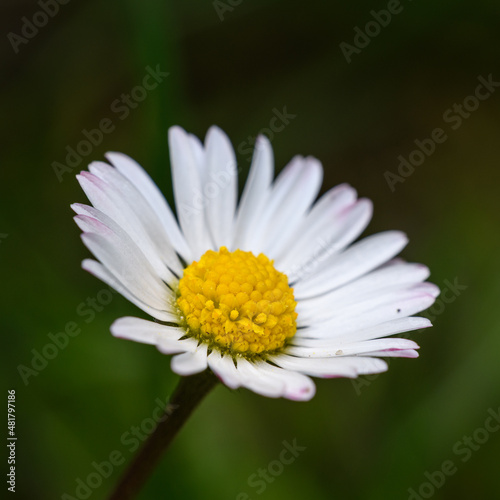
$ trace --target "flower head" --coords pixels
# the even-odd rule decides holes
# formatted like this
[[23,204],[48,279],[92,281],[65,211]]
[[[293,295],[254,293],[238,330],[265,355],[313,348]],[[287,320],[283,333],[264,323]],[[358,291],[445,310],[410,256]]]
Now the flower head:
[[427,267],[394,259],[408,241],[402,232],[390,231],[373,235],[353,244],[371,219],[372,206],[369,200],[357,198],[356,190],[345,184],[335,187],[316,201],[322,180],[322,166],[315,158],[295,156],[274,181],[273,153],[269,141],[261,135],[257,140],[249,175],[239,203],[237,197],[237,162],[228,137],[217,127],[210,128],[204,144],[176,126],[168,131],[177,219],[150,176],[132,159],[118,152],[105,155],[110,163],[94,162],[77,177],[92,205],[73,204],[83,241],[98,260],[84,260],[83,267],[108,284],[156,320],[128,317],[116,320],[110,329],[115,336],[155,345],[162,353],[173,354],[172,370],[181,375],[191,375],[209,368],[230,388],[245,387],[264,396],[304,400],[312,399],[316,388],[310,377],[353,377],[385,371],[388,367],[382,356],[416,357],[418,345],[412,340],[390,337],[399,333],[432,326],[428,319],[412,316],[432,305],[439,292],[435,285],[424,282],[430,274]]

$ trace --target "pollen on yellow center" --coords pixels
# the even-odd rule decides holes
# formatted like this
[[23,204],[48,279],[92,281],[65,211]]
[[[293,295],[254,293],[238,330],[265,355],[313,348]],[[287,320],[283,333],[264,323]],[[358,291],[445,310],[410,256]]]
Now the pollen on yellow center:
[[177,304],[184,319],[189,335],[207,343],[212,347],[235,355],[252,356],[272,352],[283,347],[296,332],[296,303],[286,275],[276,270],[272,262],[263,253],[256,257],[252,253],[239,250],[230,253],[225,246],[218,251],[208,250],[198,262],[194,262],[185,269],[179,284],[179,293]]

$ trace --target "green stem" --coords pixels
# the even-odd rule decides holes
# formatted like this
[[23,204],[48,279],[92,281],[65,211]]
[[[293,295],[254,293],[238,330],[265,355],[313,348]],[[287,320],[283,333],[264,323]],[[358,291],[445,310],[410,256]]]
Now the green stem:
[[217,382],[217,378],[209,370],[189,377],[182,376],[168,404],[163,417],[148,438],[123,475],[114,491],[108,500],[127,500],[135,498],[142,487],[154,470],[162,456],[193,411]]

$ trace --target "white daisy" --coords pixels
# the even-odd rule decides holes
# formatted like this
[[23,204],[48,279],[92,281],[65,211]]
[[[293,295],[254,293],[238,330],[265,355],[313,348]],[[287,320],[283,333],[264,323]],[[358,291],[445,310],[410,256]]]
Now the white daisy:
[[318,159],[296,155],[273,182],[273,151],[267,137],[258,137],[248,178],[239,203],[237,199],[237,162],[229,138],[217,127],[210,128],[204,144],[177,126],[168,131],[177,220],[160,191],[145,171],[132,159],[120,153],[107,153],[108,163],[94,162],[77,177],[92,206],[74,204],[75,220],[83,232],[81,239],[98,260],[84,260],[82,266],[153,317],[155,321],[129,317],[118,319],[110,328],[114,336],[154,345],[163,353],[176,355],[171,360],[172,370],[183,377],[210,369],[230,388],[245,387],[261,395],[309,401],[316,391],[311,377],[353,377],[386,371],[385,356],[416,357],[418,345],[413,341],[389,336],[431,326],[429,319],[411,316],[431,306],[439,292],[435,285],[424,282],[430,274],[425,266],[393,259],[408,242],[402,232],[389,231],[373,235],[351,245],[367,226],[372,214],[371,201],[357,198],[356,190],[345,184],[335,187],[315,201],[322,182],[323,169]]

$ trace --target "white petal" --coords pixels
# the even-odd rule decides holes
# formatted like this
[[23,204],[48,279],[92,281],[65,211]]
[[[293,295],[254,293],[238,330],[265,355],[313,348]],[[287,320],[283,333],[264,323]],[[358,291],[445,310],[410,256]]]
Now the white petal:
[[262,252],[266,253],[267,249],[266,244],[268,243],[267,232],[272,224],[274,219],[281,210],[281,208],[290,192],[298,183],[298,179],[302,178],[301,174],[304,170],[306,165],[305,159],[299,156],[295,156],[285,167],[279,174],[266,198],[264,210],[262,209],[257,222],[252,228],[251,237],[246,243],[246,249],[257,255]]
[[177,125],[169,129],[169,141],[174,193],[178,217],[182,231],[192,251],[192,256],[195,261],[209,249],[214,249],[209,237],[205,216],[206,199],[199,173],[199,168],[197,164],[196,153],[193,152],[191,142],[187,133]]
[[221,357],[219,352],[212,352],[208,359],[209,366],[225,385],[233,389],[240,387],[245,387],[258,394],[268,397],[284,397],[292,400],[301,401],[311,400],[315,393],[315,386],[311,379],[305,375],[273,366],[264,361],[253,363],[243,359],[238,359],[236,368],[232,359],[228,356]]
[[172,358],[171,365],[172,371],[182,376],[189,376],[204,371],[207,367],[207,348],[206,344],[202,344],[193,352],[186,352],[182,354],[179,354]]
[[[165,291],[170,291],[157,275],[155,271],[144,255],[127,234],[123,232],[120,227],[115,224],[108,218],[101,216],[101,219],[107,222],[109,226],[99,220],[89,216],[83,215],[78,215],[73,218],[77,224],[84,232],[81,238],[85,241],[88,235],[97,235],[99,241],[106,241],[106,247],[113,253],[112,257],[103,252],[102,245],[98,245],[93,239],[93,248],[97,248],[103,255],[107,255],[107,261],[100,259],[119,280],[125,274],[137,275],[139,268],[144,273],[142,283],[152,289],[159,293],[163,296]],[[113,255],[118,255],[123,265],[119,268],[113,260]],[[126,270],[126,259],[130,259],[130,270]],[[170,273],[169,281],[173,283],[177,279]],[[120,274],[116,273],[120,270]]]
[[239,248],[246,249],[249,241],[251,241],[254,226],[257,224],[261,213],[265,205],[270,188],[274,173],[274,163],[272,147],[267,137],[260,135],[256,140],[253,158],[249,173],[239,205],[236,219],[235,236],[233,244],[233,249]]
[[314,382],[307,376],[301,373],[294,371],[285,370],[279,367],[270,364],[266,362],[256,363],[256,368],[268,376],[283,381],[284,385],[284,390],[283,397],[296,401],[308,401],[315,395],[316,389]]
[[[92,232],[101,233],[100,228],[105,227],[113,233],[128,247],[133,248],[135,253],[141,256],[141,258],[146,259],[146,256],[143,250],[147,251],[143,245],[138,246],[128,233],[123,230],[115,221],[99,210],[87,205],[78,204],[74,204],[70,207],[78,214],[74,219],[78,226],[85,232]],[[177,278],[167,266],[160,259],[155,257],[152,261],[148,261],[156,275],[165,281],[172,283],[176,282]]]
[[342,184],[331,189],[326,193],[316,202],[308,213],[304,215],[295,228],[294,232],[286,239],[281,239],[281,244],[275,248],[275,255],[273,256],[283,269],[291,267],[297,264],[297,248],[305,245],[304,241],[304,237],[317,232],[319,227],[326,223],[334,221],[344,209],[354,204],[357,196],[356,191],[347,184]]
[[203,145],[199,138],[192,134],[188,134],[188,140],[192,150],[198,170],[199,174],[202,184],[205,182],[207,174],[205,154],[205,150]]
[[369,340],[379,338],[383,338],[392,335],[427,328],[432,326],[431,322],[426,318],[418,317],[406,317],[387,322],[374,326],[347,333],[330,330],[319,330],[323,333],[321,337],[315,337],[313,329],[299,329],[293,339],[293,344],[308,347],[328,348],[344,344],[351,342]]
[[121,198],[123,204],[127,204],[132,207],[147,235],[151,244],[154,248],[161,261],[178,274],[182,273],[183,268],[167,235],[157,215],[152,208],[142,195],[132,183],[116,169],[103,162],[92,162],[88,167],[91,173],[106,183],[113,192],[115,197]]
[[410,349],[408,350],[401,350],[398,349],[394,350],[385,350],[369,352],[363,354],[367,356],[390,357],[394,357],[415,358],[419,357],[418,351]]
[[313,206],[309,212],[303,216],[295,228],[293,233],[287,238],[280,238],[280,243],[275,247],[273,256],[276,261],[284,269],[298,264],[293,257],[296,253],[297,246],[302,245],[305,239],[311,237],[310,235],[316,233],[319,227],[333,222],[344,209],[352,205],[356,200],[356,190],[352,188],[347,184],[341,184],[326,192]]
[[295,297],[301,299],[316,296],[334,289],[363,275],[384,263],[399,253],[408,241],[406,235],[398,231],[388,231],[370,236],[356,243],[339,255],[333,255],[325,260],[321,266],[314,270],[312,274],[295,285]]
[[[293,234],[303,218],[305,213],[309,210],[320,190],[323,177],[323,168],[320,162],[316,159],[308,156],[304,161],[302,169],[298,172],[293,184],[290,186],[282,200],[274,211],[272,201],[266,212],[267,218],[264,216],[260,223],[265,227],[263,234],[263,239],[265,242],[261,250],[268,255],[275,255],[282,241],[287,240],[290,235]],[[272,194],[273,198],[279,195],[278,178],[276,187]]]
[[351,311],[351,314],[344,314],[322,323],[318,325],[314,325],[306,329],[299,329],[296,335],[313,338],[332,338],[338,336],[350,334],[356,331],[415,314],[431,306],[435,300],[434,296],[424,291],[408,291],[398,297],[397,301],[390,301],[386,303],[381,303],[370,309],[366,309],[357,314],[354,307]]
[[341,213],[333,220],[324,220],[322,225],[304,235],[294,248],[293,255],[287,258],[288,263],[294,262],[293,266],[283,268],[289,278],[290,282],[298,282],[319,270],[327,259],[332,260],[331,256],[340,252],[362,233],[371,219],[373,209],[371,201],[367,199],[360,199]]
[[147,344],[156,345],[161,338],[174,342],[178,342],[178,339],[183,336],[184,332],[181,328],[173,327],[134,317],[122,317],[114,322],[110,328],[113,336],[138,342]]
[[235,389],[239,387],[245,387],[259,394],[269,397],[278,397],[282,396],[292,400],[303,401],[311,399],[315,393],[315,386],[311,379],[300,373],[281,369],[262,361],[254,364],[243,359],[238,359],[238,364],[236,368],[233,361],[229,356],[221,357],[220,352],[214,351],[208,356],[208,365],[221,381],[231,389]]
[[229,138],[217,127],[213,126],[208,131],[205,143],[206,152],[207,183],[205,187],[205,194],[207,202],[206,209],[207,220],[216,249],[222,246],[231,246],[232,242],[237,195],[237,177],[236,158]]
[[252,363],[242,358],[237,361],[237,369],[242,378],[242,385],[256,393],[266,397],[274,398],[281,397],[286,393],[284,380],[268,376],[253,363]]
[[[171,301],[173,294],[157,276],[145,257],[126,233],[109,218],[92,207],[81,206],[72,206],[78,212],[86,212],[100,218],[100,220],[86,215],[78,215],[74,217],[76,224],[87,234],[94,234],[99,235],[108,240],[108,247],[112,252],[112,256],[104,252],[96,242],[92,243],[93,248],[99,248],[100,256],[106,256],[106,261],[102,261],[107,267],[107,272],[130,292],[150,307],[172,312]],[[158,297],[151,294],[151,289],[156,290],[162,298],[166,294],[170,299],[159,306]],[[113,259],[115,255],[119,255],[118,260]],[[175,278],[172,276],[171,282]]]
[[422,282],[429,277],[430,273],[428,268],[421,264],[406,263],[398,261],[390,265],[384,266],[350,283],[321,296],[303,300],[300,303],[302,307],[310,306],[319,307],[328,307],[333,308],[369,297],[387,290],[406,287]]
[[229,356],[222,357],[218,351],[213,351],[208,357],[208,365],[217,377],[227,386],[232,389],[235,389],[242,386],[242,377],[234,364],[233,359]]
[[[359,307],[359,304],[369,304],[371,300],[388,300],[392,297],[397,298],[399,294],[419,286],[419,283],[428,277],[429,273],[426,266],[406,264],[400,264],[380,269],[342,287],[336,289],[321,296],[299,301],[296,310],[299,315],[301,324],[318,323],[336,315],[339,311],[351,307]],[[439,290],[433,284],[423,285],[427,293],[435,293]]]
[[191,338],[175,341],[166,337],[160,336],[156,346],[158,350],[162,353],[167,355],[180,353],[187,352],[194,352],[197,347],[197,341]]
[[344,183],[332,188],[324,194],[321,197],[314,205],[311,210],[307,215],[308,221],[304,223],[306,228],[311,224],[318,223],[324,220],[331,220],[343,212],[343,211],[356,202],[357,198],[357,193],[355,189],[348,184]]
[[285,369],[298,371],[313,376],[324,378],[347,377],[355,377],[366,374],[379,373],[387,370],[387,363],[377,358],[358,357],[314,358],[299,358],[282,354],[269,358],[272,362]]
[[94,207],[114,221],[134,241],[158,275],[167,281],[173,278],[171,271],[165,266],[160,254],[150,238],[147,232],[134,208],[119,194],[117,190],[96,176],[87,172],[82,172],[77,178],[82,188]]
[[171,295],[168,289],[159,279],[155,277],[147,261],[136,254],[123,244],[124,240],[117,241],[113,234],[105,236],[93,233],[84,233],[81,236],[84,243],[91,252],[105,265],[107,269],[135,295],[144,297],[146,303],[160,310],[170,305]]
[[397,319],[355,332],[348,336],[351,341],[357,341],[368,340],[376,338],[381,338],[400,333],[412,331],[431,327],[432,325],[429,319],[420,317],[408,317]]
[[138,189],[157,215],[169,239],[176,250],[184,259],[187,262],[191,262],[190,250],[174,216],[164,196],[143,168],[139,164],[129,157],[121,153],[111,152],[104,155],[117,169],[124,176]]
[[408,339],[393,338],[391,339],[382,339],[349,343],[347,344],[339,342],[335,345],[335,342],[330,341],[328,347],[322,346],[318,342],[316,347],[301,347],[292,345],[287,348],[286,353],[291,355],[301,357],[321,358],[343,356],[349,356],[369,353],[373,351],[388,350],[397,350],[418,349],[419,346],[413,341]]
[[[135,295],[128,289],[116,278],[99,262],[89,259],[85,259],[82,263],[82,268],[89,272],[108,285],[118,291],[121,295],[151,316],[159,320],[167,322],[178,322],[178,317],[174,314],[165,310],[160,310],[149,305],[139,297]],[[136,289],[141,290],[140,286],[136,285]],[[142,297],[146,300],[147,300],[147,297]]]
[[363,298],[358,301],[354,301],[332,310],[325,307],[321,312],[317,311],[308,322],[300,317],[299,311],[299,320],[297,324],[301,326],[311,325],[320,327],[322,323],[339,322],[343,318],[348,320],[359,317],[382,306],[394,304],[396,310],[400,309],[401,316],[404,316],[402,308],[398,308],[397,304],[427,295],[435,297],[438,292],[438,288],[431,283],[426,282],[411,286],[407,288],[397,288],[389,290],[379,294],[374,294]]

